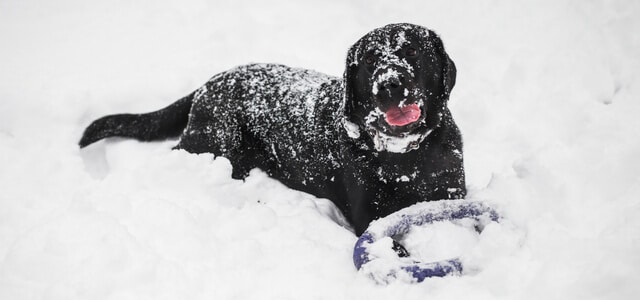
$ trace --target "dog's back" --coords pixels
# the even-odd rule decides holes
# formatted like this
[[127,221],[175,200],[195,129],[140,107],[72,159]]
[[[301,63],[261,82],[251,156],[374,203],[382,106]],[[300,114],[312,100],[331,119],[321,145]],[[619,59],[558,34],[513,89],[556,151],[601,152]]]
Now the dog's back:
[[234,165],[233,177],[244,178],[250,170],[257,167],[291,187],[325,197],[330,184],[335,181],[335,171],[340,167],[339,146],[341,124],[340,111],[342,88],[341,79],[313,71],[272,64],[253,64],[236,68],[215,76],[196,92],[187,127],[183,133],[178,147],[194,153],[210,152],[230,159]]

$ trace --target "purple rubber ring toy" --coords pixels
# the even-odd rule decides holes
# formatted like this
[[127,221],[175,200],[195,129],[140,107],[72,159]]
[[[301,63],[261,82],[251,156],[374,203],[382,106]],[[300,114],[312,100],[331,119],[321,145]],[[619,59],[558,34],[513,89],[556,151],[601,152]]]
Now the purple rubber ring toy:
[[[368,246],[383,237],[401,236],[408,233],[411,227],[426,225],[436,222],[464,219],[471,219],[496,222],[500,219],[497,212],[481,202],[465,200],[443,200],[441,201],[422,202],[394,213],[384,218],[372,222],[367,230],[360,236],[355,245],[353,255],[354,264],[359,271],[366,264],[375,259],[368,253]],[[427,263],[415,261],[411,264],[403,264],[398,269],[412,276],[418,283],[430,277],[441,277],[451,274],[461,274],[463,270],[462,262],[457,258]],[[389,273],[381,276],[395,277],[398,273]]]

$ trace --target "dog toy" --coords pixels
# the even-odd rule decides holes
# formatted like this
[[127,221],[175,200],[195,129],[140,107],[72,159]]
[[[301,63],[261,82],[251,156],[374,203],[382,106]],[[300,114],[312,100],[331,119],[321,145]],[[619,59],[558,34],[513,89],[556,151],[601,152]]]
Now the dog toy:
[[[498,222],[499,216],[497,212],[480,201],[460,200],[442,200],[440,201],[421,202],[398,211],[383,218],[373,221],[365,232],[360,236],[355,245],[353,255],[353,260],[357,269],[366,273],[379,283],[386,283],[395,278],[402,277],[408,278],[413,281],[420,282],[430,277],[441,277],[451,274],[463,274],[463,263],[458,257],[436,262],[423,262],[412,259],[403,247],[394,240],[410,232],[411,226],[427,226],[435,222],[468,219],[472,220],[474,228],[480,232],[489,222]],[[389,238],[393,239],[393,249],[400,254],[390,259],[386,257],[378,257],[370,251],[372,246]]]

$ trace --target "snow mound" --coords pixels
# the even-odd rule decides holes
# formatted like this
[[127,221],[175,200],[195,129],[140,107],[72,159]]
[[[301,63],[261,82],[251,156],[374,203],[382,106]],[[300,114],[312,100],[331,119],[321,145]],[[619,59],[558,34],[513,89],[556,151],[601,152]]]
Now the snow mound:
[[[640,1],[560,1],[538,2],[492,1],[410,1],[401,5],[339,1],[275,3],[260,1],[215,2],[211,1],[42,1],[0,1],[0,157],[0,299],[464,299],[636,299],[640,292],[640,176],[639,141],[640,54]],[[433,28],[442,38],[458,69],[456,86],[448,104],[463,135],[469,200],[486,201],[512,223],[488,224],[476,241],[454,226],[434,225],[432,234],[418,230],[410,234],[408,247],[459,242],[465,267],[476,271],[464,276],[449,276],[409,285],[401,280],[382,287],[356,271],[351,260],[356,237],[340,223],[330,202],[288,189],[256,170],[244,182],[231,180],[228,160],[170,150],[176,141],[149,143],[111,139],[80,151],[76,145],[85,126],[96,117],[117,112],[145,112],[163,107],[197,88],[215,73],[254,61],[280,63],[340,76],[344,70],[346,48],[371,29],[396,22],[410,22]],[[436,246],[427,246],[419,256],[438,258]]]

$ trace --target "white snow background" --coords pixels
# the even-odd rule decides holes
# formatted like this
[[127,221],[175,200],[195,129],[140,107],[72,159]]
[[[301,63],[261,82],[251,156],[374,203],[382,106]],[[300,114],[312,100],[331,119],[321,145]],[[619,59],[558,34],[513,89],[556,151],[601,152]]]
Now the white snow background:
[[[640,293],[640,20],[640,1],[264,1],[169,1],[1,0],[0,11],[0,299],[560,299],[636,299]],[[469,199],[485,201],[500,210],[507,221],[489,226],[479,237],[450,224],[415,231],[408,244],[424,257],[446,258],[451,249],[466,255],[471,270],[466,275],[432,279],[416,285],[398,281],[382,286],[354,270],[351,257],[356,236],[332,220],[331,203],[287,188],[257,170],[244,182],[231,179],[228,160],[170,150],[176,141],[145,143],[121,139],[104,140],[82,151],[76,146],[84,128],[94,119],[110,113],[151,111],[164,107],[197,88],[216,73],[248,62],[275,62],[341,76],[347,48],[369,30],[394,22],[408,22],[427,26],[440,34],[459,71],[449,106],[463,134]]]

